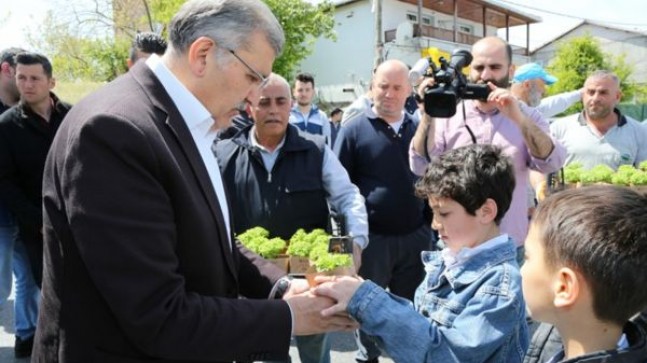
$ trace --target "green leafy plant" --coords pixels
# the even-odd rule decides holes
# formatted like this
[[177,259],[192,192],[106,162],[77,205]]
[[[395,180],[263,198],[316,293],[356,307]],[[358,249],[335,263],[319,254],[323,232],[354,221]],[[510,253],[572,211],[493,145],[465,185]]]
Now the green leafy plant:
[[572,163],[564,167],[564,176],[565,182],[570,184],[574,184],[581,181],[581,175],[584,170],[581,163]]
[[332,271],[338,268],[345,267],[351,267],[353,262],[350,254],[337,254],[327,253],[319,256],[317,260],[313,262],[318,273],[319,272],[325,272]]
[[287,244],[282,238],[274,237],[276,238],[268,239],[259,245],[258,254],[265,258],[270,259],[277,258],[286,248]]
[[312,264],[318,272],[327,272],[335,270],[336,268],[351,267],[353,262],[352,259],[352,255],[348,254],[329,253],[329,235],[319,235],[313,242],[312,250],[310,251],[309,258]]
[[606,165],[597,165],[589,170],[582,172],[580,176],[581,181],[583,184],[606,183],[611,183],[612,176],[614,173],[613,169]]
[[646,160],[642,162],[638,165],[638,168],[643,171],[647,171],[647,160]]
[[237,236],[237,237],[247,249],[260,255],[265,258],[271,259],[276,257],[285,251],[287,243],[283,240],[279,238],[269,238],[270,234],[267,230],[261,227],[254,227],[252,228]]
[[309,233],[306,233],[303,229],[299,229],[290,239],[290,243],[288,247],[287,254],[291,256],[308,257],[314,246],[317,241],[324,241],[327,243],[329,237],[327,233],[322,229],[315,229]]
[[647,171],[638,171],[631,175],[630,179],[630,183],[631,185],[642,186],[647,185]]
[[639,173],[639,170],[634,168],[632,165],[621,165],[616,172],[612,175],[611,180],[612,183],[618,185],[631,185],[631,179],[634,174]]

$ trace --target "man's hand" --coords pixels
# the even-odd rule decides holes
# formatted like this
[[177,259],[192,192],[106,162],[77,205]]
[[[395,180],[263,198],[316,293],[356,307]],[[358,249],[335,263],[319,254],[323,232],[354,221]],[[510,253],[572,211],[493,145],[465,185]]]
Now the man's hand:
[[489,81],[488,86],[490,87],[491,91],[488,97],[487,101],[494,104],[501,113],[518,125],[520,125],[526,118],[519,105],[519,101],[512,94],[508,89],[503,88],[499,88]]
[[323,311],[335,306],[335,302],[329,298],[324,296],[317,296],[310,292],[300,294],[288,296],[284,298],[290,306],[293,316],[293,333],[295,336],[319,334],[331,331],[351,331],[358,328],[358,324],[348,316],[345,312],[338,314],[331,313],[324,315]]
[[321,312],[325,316],[332,316],[339,314],[346,313],[349,301],[359,287],[364,281],[361,277],[337,276],[318,276],[314,279],[318,284],[314,291],[316,295],[328,297],[338,302],[333,306]]

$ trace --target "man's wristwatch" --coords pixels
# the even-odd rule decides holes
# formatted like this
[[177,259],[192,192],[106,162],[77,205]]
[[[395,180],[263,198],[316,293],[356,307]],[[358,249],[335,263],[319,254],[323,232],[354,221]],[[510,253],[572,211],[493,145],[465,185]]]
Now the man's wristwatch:
[[285,276],[278,280],[273,287],[269,295],[270,300],[271,299],[282,299],[286,292],[289,290],[291,283],[292,278],[288,276]]

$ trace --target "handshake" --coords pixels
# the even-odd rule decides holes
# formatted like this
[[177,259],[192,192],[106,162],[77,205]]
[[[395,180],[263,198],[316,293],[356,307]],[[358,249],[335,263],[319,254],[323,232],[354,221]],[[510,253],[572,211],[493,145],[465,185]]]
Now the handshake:
[[315,280],[316,286],[311,287],[305,279],[294,279],[283,298],[289,305],[293,316],[293,335],[297,336],[318,334],[330,331],[351,331],[356,329],[360,326],[347,312],[347,307],[356,290],[364,282],[359,276],[317,276]]

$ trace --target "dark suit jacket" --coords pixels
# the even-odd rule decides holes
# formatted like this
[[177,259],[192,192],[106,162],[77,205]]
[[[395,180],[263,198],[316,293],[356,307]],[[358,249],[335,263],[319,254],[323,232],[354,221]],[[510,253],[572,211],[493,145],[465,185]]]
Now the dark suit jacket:
[[46,163],[43,191],[45,239],[45,263],[43,296],[32,362],[165,362],[263,360],[287,358],[291,326],[289,306],[283,301],[266,299],[272,285],[281,275],[281,271],[238,245],[231,249],[219,204],[205,167],[183,119],[159,81],[142,61],[128,73],[82,101],[71,110],[56,136]]

